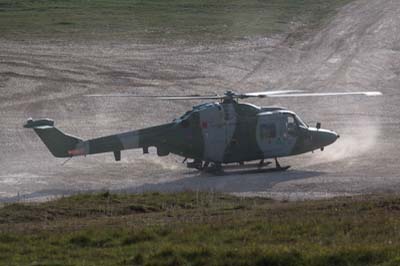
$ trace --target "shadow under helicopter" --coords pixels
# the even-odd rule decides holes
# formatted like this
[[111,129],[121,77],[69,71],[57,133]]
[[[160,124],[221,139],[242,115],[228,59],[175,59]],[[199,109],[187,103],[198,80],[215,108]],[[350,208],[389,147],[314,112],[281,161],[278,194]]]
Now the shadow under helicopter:
[[274,171],[276,170],[267,168],[265,169],[258,169],[234,170],[228,169],[219,174],[215,174],[200,172],[196,172],[192,171],[184,174],[184,178],[163,183],[149,184],[144,184],[140,186],[125,189],[120,191],[131,193],[158,192],[200,191],[205,192],[213,191],[214,192],[231,193],[254,192],[265,192],[271,189],[275,185],[282,182],[293,181],[299,179],[304,179],[319,176],[324,174],[323,172],[294,170],[286,171]]
[[[320,176],[325,172],[296,170],[280,171],[275,171],[269,168],[261,169],[247,169],[233,170],[228,168],[221,174],[214,174],[195,171],[190,171],[183,174],[183,178],[177,180],[162,182],[151,184],[147,183],[142,185],[121,189],[110,189],[106,191],[117,193],[130,193],[161,192],[171,192],[194,191],[209,192],[234,193],[245,193],[268,192],[278,183],[310,178]],[[94,193],[104,191],[104,189],[74,190],[46,189],[27,194],[0,198],[0,202],[26,202],[40,200],[40,201],[47,200],[63,196],[69,196],[82,193]]]

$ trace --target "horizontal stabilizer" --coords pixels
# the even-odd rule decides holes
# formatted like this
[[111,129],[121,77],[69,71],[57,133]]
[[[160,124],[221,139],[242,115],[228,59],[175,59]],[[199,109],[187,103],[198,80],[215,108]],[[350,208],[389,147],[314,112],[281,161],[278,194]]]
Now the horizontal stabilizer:
[[26,128],[32,128],[37,134],[46,146],[55,157],[70,157],[76,155],[84,155],[84,150],[79,154],[75,154],[74,151],[76,151],[79,143],[82,143],[82,140],[76,137],[65,134],[54,126],[54,121],[50,119],[46,119],[34,120],[31,118],[29,118],[24,126]]
[[31,118],[29,118],[24,126],[24,128],[34,128],[46,126],[53,127],[54,125],[54,121],[50,119],[46,118],[47,119],[34,120]]

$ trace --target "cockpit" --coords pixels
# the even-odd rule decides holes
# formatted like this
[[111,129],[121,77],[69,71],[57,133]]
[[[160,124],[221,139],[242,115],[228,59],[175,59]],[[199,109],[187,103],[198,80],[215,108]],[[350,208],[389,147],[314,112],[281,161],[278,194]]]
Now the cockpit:
[[300,117],[293,113],[289,113],[287,117],[288,117],[288,123],[291,124],[299,126],[299,127],[308,128],[308,126]]
[[282,112],[286,117],[285,121],[288,134],[293,135],[297,135],[297,131],[302,128],[304,129],[308,128],[308,125],[304,122],[303,122],[301,118],[294,113],[289,111],[286,111]]

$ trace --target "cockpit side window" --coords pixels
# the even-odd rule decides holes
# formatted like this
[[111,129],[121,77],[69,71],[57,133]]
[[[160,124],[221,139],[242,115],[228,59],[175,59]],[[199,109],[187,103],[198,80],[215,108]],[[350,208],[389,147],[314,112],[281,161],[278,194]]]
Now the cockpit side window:
[[298,128],[297,122],[294,116],[294,115],[289,114],[287,117],[287,128],[288,134],[293,135],[295,135]]

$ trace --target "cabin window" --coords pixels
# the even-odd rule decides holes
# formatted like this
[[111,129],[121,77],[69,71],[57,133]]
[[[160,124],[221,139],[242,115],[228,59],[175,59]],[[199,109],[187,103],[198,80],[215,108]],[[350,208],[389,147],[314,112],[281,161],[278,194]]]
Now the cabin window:
[[266,139],[275,138],[276,136],[276,128],[275,124],[262,124],[260,127],[260,139]]

